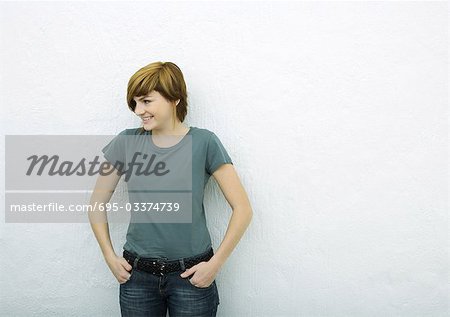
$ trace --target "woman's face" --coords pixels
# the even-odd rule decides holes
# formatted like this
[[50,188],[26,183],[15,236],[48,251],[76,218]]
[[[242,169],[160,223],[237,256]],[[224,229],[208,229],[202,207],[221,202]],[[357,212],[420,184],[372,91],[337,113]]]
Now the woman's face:
[[134,112],[142,119],[144,130],[151,130],[155,128],[167,127],[171,124],[173,108],[176,104],[167,100],[157,91],[153,90],[146,96],[141,96],[133,98],[136,103],[136,106]]

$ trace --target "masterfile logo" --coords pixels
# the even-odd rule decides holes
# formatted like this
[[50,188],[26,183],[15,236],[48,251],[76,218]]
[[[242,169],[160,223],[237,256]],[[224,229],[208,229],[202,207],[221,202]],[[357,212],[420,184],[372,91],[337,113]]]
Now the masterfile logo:
[[[190,135],[183,137],[183,142],[174,147],[154,149],[148,141],[149,135],[119,135],[115,136],[99,135],[5,135],[5,183],[6,187],[5,212],[5,222],[89,222],[87,213],[96,211],[107,212],[108,222],[143,222],[184,223],[192,221],[192,139]],[[127,188],[128,195],[117,201],[90,201],[93,192],[111,190],[102,186],[101,177],[116,174]]]

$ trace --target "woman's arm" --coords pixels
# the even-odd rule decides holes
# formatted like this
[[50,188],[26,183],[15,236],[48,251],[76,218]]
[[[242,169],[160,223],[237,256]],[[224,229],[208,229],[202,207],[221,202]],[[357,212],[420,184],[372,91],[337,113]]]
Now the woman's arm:
[[104,205],[108,203],[115,189],[120,178],[118,170],[110,163],[107,169],[102,170],[106,175],[99,174],[92,194],[90,200],[90,205],[92,206],[96,205],[98,207],[88,212],[90,224],[105,259],[110,269],[120,283],[126,282],[130,274],[127,271],[131,270],[131,265],[122,257],[115,254],[110,237],[109,228],[106,212],[107,211],[98,209],[100,204]]
[[105,259],[110,256],[115,255],[113,247],[110,239],[109,228],[107,218],[106,211],[100,211],[98,206],[108,203],[115,189],[120,178],[120,175],[116,172],[111,172],[111,170],[115,168],[110,164],[107,170],[104,170],[106,175],[99,174],[92,194],[90,200],[90,204],[93,208],[96,204],[97,208],[88,213],[91,226]]
[[232,252],[240,240],[251,221],[253,213],[247,194],[232,164],[222,164],[213,174],[225,197],[232,208],[232,215],[226,232],[223,240],[210,261],[216,264],[219,269],[221,267]]
[[217,181],[226,199],[231,206],[233,211],[224,239],[210,260],[197,264],[180,274],[183,278],[193,274],[190,282],[199,287],[206,287],[210,285],[218,272],[240,240],[252,218],[253,214],[248,197],[232,164],[227,163],[222,165],[212,174]]

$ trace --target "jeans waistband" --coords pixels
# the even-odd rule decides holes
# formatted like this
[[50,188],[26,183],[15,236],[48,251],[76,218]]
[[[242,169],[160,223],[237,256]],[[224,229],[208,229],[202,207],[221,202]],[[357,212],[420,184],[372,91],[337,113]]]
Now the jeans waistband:
[[144,260],[152,261],[165,262],[177,262],[181,260],[185,260],[193,258],[200,257],[204,256],[208,254],[212,251],[214,252],[212,247],[209,248],[204,252],[188,257],[185,257],[173,259],[169,259],[166,257],[141,257],[136,254],[136,253],[123,249],[124,254],[125,252],[138,258]]
[[193,256],[169,260],[167,257],[140,257],[135,254],[134,253],[124,249],[123,254],[126,259],[131,255],[132,259],[131,263],[134,269],[138,267],[138,262],[142,262],[153,263],[153,266],[156,265],[161,268],[166,267],[166,270],[175,270],[179,269],[184,270],[198,263],[203,260],[209,260],[214,254],[213,248],[211,246],[207,251]]

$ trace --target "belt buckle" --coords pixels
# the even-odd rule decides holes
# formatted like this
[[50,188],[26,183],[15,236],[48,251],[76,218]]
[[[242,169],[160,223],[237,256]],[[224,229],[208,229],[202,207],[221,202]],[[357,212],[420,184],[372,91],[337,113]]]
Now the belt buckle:
[[[157,270],[158,270],[160,275],[163,276],[165,272],[166,262],[165,258],[161,259],[159,259],[156,261],[157,263]],[[156,263],[154,262],[153,262],[154,265]]]

